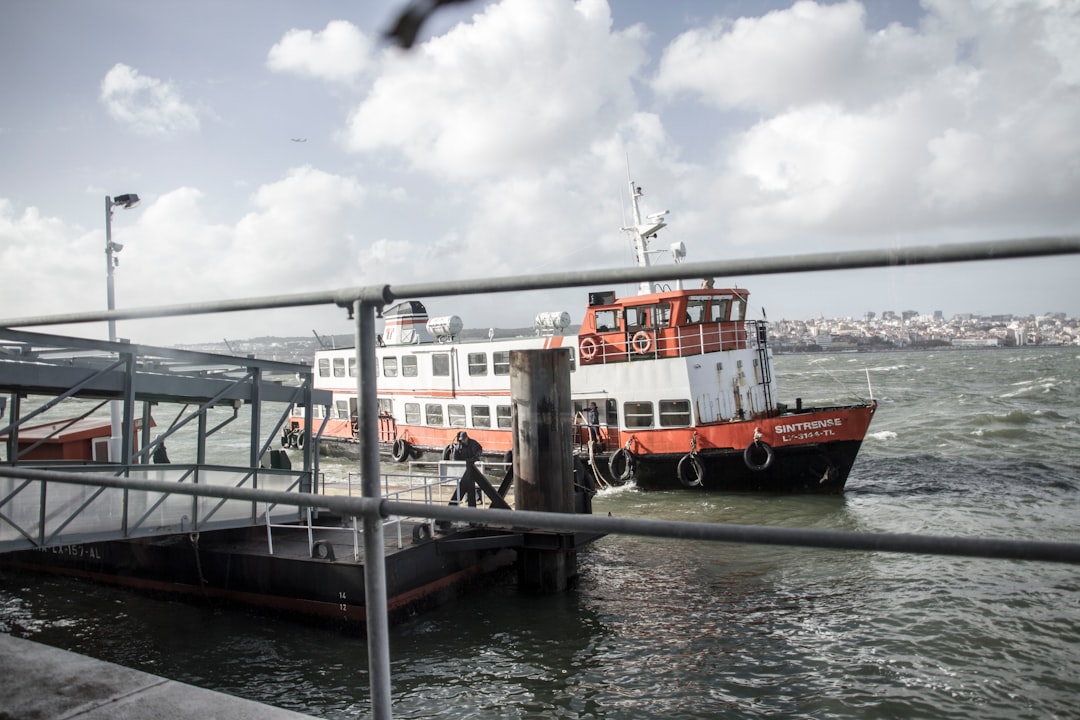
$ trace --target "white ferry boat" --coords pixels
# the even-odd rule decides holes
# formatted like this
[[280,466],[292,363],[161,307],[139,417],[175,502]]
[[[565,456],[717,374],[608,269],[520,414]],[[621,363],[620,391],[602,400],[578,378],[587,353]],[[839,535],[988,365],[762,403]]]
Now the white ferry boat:
[[[397,461],[449,456],[450,447],[461,430],[482,444],[487,457],[502,460],[511,449],[510,352],[517,349],[568,348],[570,356],[576,451],[599,485],[632,482],[642,489],[695,488],[726,490],[841,493],[876,408],[876,402],[827,407],[789,407],[779,402],[765,323],[746,319],[747,290],[715,287],[711,279],[694,288],[660,288],[649,282],[640,283],[637,295],[621,298],[612,290],[590,292],[578,335],[565,334],[572,321],[566,312],[538,314],[535,337],[466,342],[459,338],[464,323],[456,316],[430,318],[419,299],[402,302],[384,310],[385,326],[377,352],[380,445],[387,456]],[[357,386],[354,348],[318,351],[314,361],[315,387],[333,392],[333,406],[313,408],[315,430],[323,426],[320,442],[323,454],[356,454]],[[637,264],[650,265],[649,243],[665,225],[666,211],[641,218],[638,201],[643,192],[631,182],[634,225],[625,229],[633,238]],[[297,408],[284,433],[283,445],[294,445],[304,416]],[[671,247],[677,262],[686,254],[681,242]],[[599,421],[591,430],[587,419],[592,404]]]

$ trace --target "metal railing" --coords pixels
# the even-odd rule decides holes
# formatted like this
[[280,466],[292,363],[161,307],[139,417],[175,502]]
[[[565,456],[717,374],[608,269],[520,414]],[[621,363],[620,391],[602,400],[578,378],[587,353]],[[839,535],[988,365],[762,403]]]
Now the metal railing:
[[244,488],[165,486],[154,481],[106,477],[95,478],[14,467],[0,467],[0,476],[189,494],[202,493],[212,496],[310,507],[316,504],[362,519],[370,692],[373,718],[392,718],[386,573],[384,561],[383,524],[392,514],[569,532],[608,533],[715,541],[874,551],[885,551],[1080,563],[1080,544],[879,534],[647,520],[404,503],[381,497],[379,465],[375,351],[377,311],[394,300],[467,294],[511,292],[665,280],[764,275],[1080,254],[1080,236],[1063,236],[1000,241],[692,263],[669,266],[638,267],[394,285],[373,285],[319,292],[106,311],[28,317],[0,320],[0,327],[54,325],[333,304],[348,309],[354,321],[360,424],[361,498],[308,496]]

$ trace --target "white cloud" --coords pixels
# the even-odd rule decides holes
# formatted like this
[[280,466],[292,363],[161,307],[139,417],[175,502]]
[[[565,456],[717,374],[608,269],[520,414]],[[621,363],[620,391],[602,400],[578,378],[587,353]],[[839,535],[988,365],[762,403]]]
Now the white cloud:
[[362,75],[368,68],[371,62],[372,40],[349,21],[336,20],[328,23],[322,32],[294,29],[290,30],[268,52],[267,65],[273,71],[291,73],[337,83],[350,83]]
[[802,0],[790,8],[769,13],[761,17],[716,21],[710,27],[692,29],[680,35],[665,50],[652,85],[657,92],[670,97],[684,92],[723,109],[739,108],[774,113],[794,106],[824,102],[865,106],[920,82],[944,62],[951,60],[952,46],[950,39],[923,35],[895,23],[877,33],[866,30],[864,6],[853,0],[828,6]]
[[877,32],[866,29],[862,6],[854,2],[826,5],[802,1],[785,10],[688,31],[674,40],[665,52],[652,86],[665,97],[687,94],[720,111],[752,110],[759,116],[749,127],[724,137],[725,171],[712,186],[723,199],[716,216],[735,242],[761,242],[806,235],[836,244],[865,244],[868,238],[953,228],[976,234],[979,228],[1046,227],[1080,221],[1074,197],[1080,196],[1080,137],[1066,129],[1080,126],[1080,49],[1063,41],[1065,26],[1080,34],[1080,13],[1052,4],[1001,2],[933,3],[918,29],[891,25]]
[[530,171],[566,160],[587,149],[596,136],[607,134],[636,109],[630,80],[645,60],[640,28],[613,33],[610,10],[603,0],[585,0],[575,3],[540,0],[506,0],[454,29],[406,54],[388,54],[383,70],[365,101],[352,113],[344,139],[347,147],[354,151],[394,150],[403,154],[414,167],[443,178],[470,180]]
[[150,135],[166,135],[200,128],[197,111],[185,102],[173,84],[140,74],[137,70],[122,63],[118,63],[111,68],[102,81],[100,98],[110,116],[141,134]]
[[[70,226],[61,219],[42,215],[37,207],[28,207],[18,215],[10,201],[0,198],[0,267],[5,268],[5,279],[0,284],[0,308],[17,308],[22,315],[72,312],[78,309],[105,309],[105,266],[103,233],[96,237],[80,228]],[[33,312],[24,311],[29,297],[33,297]],[[68,278],[97,278],[92,283],[82,280],[73,282]]]

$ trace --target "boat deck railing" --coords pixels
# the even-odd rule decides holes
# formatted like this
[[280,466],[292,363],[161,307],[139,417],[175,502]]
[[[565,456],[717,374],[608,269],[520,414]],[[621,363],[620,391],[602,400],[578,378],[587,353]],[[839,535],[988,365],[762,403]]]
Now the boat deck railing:
[[360,497],[334,497],[302,492],[284,492],[222,484],[166,483],[148,478],[51,471],[16,465],[0,465],[0,477],[17,478],[21,493],[65,482],[81,492],[90,487],[198,496],[208,504],[213,499],[289,505],[296,508],[323,507],[347,517],[362,518],[363,546],[371,716],[380,720],[392,718],[391,674],[386,569],[383,531],[387,519],[396,516],[483,523],[488,527],[527,528],[564,532],[618,534],[718,542],[779,545],[864,551],[916,553],[1080,564],[1080,543],[890,534],[689,522],[498,509],[406,502],[384,496],[380,471],[376,385],[377,312],[398,300],[627,284],[649,281],[693,280],[705,277],[739,277],[1080,254],[1080,235],[984,242],[688,263],[663,266],[577,271],[406,284],[381,284],[305,293],[105,311],[91,311],[0,320],[0,328],[61,325],[324,305],[335,305],[347,310],[356,330],[357,388],[360,412]]

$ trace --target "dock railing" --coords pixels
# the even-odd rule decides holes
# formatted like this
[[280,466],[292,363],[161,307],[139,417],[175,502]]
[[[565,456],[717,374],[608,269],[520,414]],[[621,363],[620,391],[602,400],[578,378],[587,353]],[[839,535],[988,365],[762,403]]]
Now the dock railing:
[[393,515],[560,531],[634,535],[708,541],[1016,559],[1080,564],[1080,544],[995,539],[881,534],[651,520],[404,502],[383,496],[379,459],[375,318],[380,309],[395,300],[637,283],[644,281],[689,280],[713,277],[737,277],[1080,254],[1080,235],[998,241],[688,263],[667,266],[637,267],[393,285],[373,285],[318,292],[105,311],[84,312],[0,320],[0,327],[45,326],[335,304],[347,310],[355,322],[359,424],[361,497],[339,497],[238,487],[168,484],[155,480],[37,470],[16,465],[0,466],[0,476],[41,483],[66,483],[282,504],[305,508],[326,507],[345,516],[362,518],[369,677],[372,717],[381,720],[392,718],[388,612],[383,525]]

